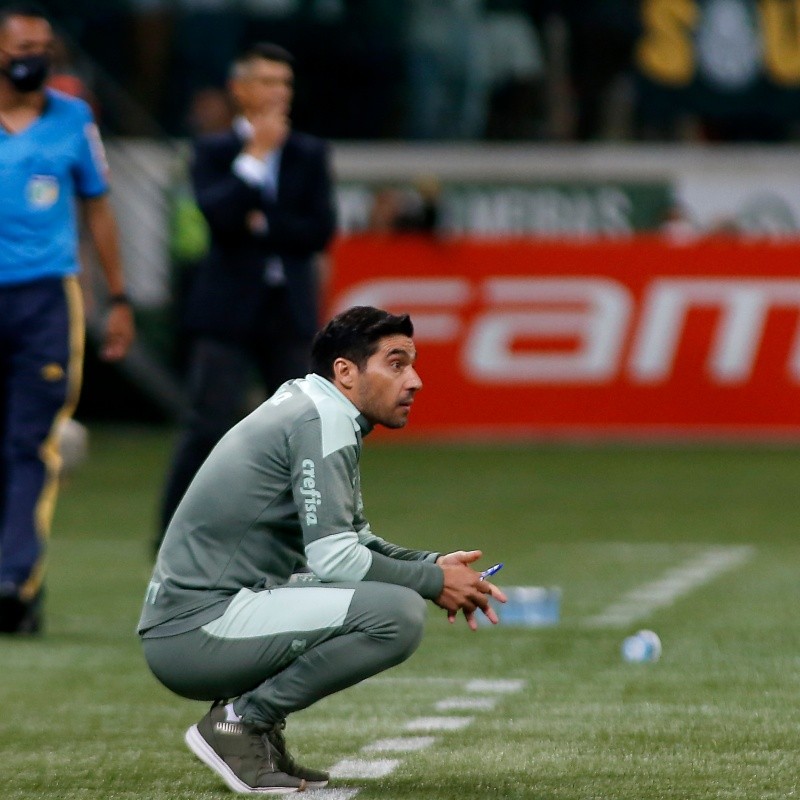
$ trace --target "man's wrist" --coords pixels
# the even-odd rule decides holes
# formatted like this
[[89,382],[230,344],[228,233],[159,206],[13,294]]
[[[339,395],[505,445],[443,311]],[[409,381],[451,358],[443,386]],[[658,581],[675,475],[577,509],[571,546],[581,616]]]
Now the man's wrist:
[[107,300],[108,306],[114,306],[123,305],[130,306],[131,304],[130,297],[124,292],[118,292],[112,294],[108,296]]

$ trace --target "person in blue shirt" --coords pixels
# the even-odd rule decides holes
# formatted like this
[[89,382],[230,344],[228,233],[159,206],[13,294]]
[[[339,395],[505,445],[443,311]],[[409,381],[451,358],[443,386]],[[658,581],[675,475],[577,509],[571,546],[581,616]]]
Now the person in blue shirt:
[[134,335],[133,315],[125,291],[115,219],[108,198],[107,170],[101,140],[87,104],[45,87],[54,33],[44,13],[35,5],[21,4],[0,8],[0,633],[35,633],[40,627],[45,548],[54,506],[60,462],[57,441],[59,427],[75,408],[80,386],[84,339],[84,323],[78,275],[77,207],[81,208],[109,288],[110,306],[102,357],[116,361],[125,355]]

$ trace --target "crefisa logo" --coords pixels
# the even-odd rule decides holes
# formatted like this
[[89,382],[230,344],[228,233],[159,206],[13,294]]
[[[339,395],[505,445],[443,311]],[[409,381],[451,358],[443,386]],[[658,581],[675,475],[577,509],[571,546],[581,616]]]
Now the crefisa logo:
[[57,201],[59,197],[59,185],[56,177],[48,175],[35,175],[31,177],[26,188],[26,198],[29,205],[34,208],[43,210],[52,207]]
[[321,493],[316,489],[315,476],[315,465],[313,460],[309,459],[304,459],[302,463],[303,475],[302,486],[300,492],[304,499],[304,508],[306,525],[316,525],[318,521],[317,514],[317,508],[322,503]]

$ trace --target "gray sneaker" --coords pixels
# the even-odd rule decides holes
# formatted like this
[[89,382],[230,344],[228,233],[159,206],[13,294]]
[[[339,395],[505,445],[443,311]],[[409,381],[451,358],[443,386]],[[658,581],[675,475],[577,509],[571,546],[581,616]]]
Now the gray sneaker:
[[283,731],[286,726],[286,720],[274,724],[267,732],[268,739],[279,755],[278,766],[282,771],[294,777],[305,780],[307,788],[312,789],[322,788],[327,785],[331,775],[327,772],[306,767],[296,762],[292,755],[288,752]]
[[221,777],[232,791],[239,793],[264,793],[281,794],[305,790],[307,784],[304,779],[287,774],[280,765],[281,755],[270,741],[268,733],[242,722],[231,722],[227,720],[224,705],[215,703],[210,710],[197,724],[190,727],[185,734],[185,742],[195,755]]

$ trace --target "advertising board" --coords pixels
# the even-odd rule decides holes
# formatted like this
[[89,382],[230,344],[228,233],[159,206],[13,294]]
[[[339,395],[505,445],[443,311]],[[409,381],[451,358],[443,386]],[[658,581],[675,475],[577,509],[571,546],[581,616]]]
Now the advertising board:
[[752,438],[800,437],[800,245],[710,240],[680,246],[656,237],[577,244],[527,241],[434,240],[428,237],[360,237],[341,238],[334,249],[328,312],[364,303],[412,314],[424,388],[413,410],[409,431],[423,435],[460,436]]

